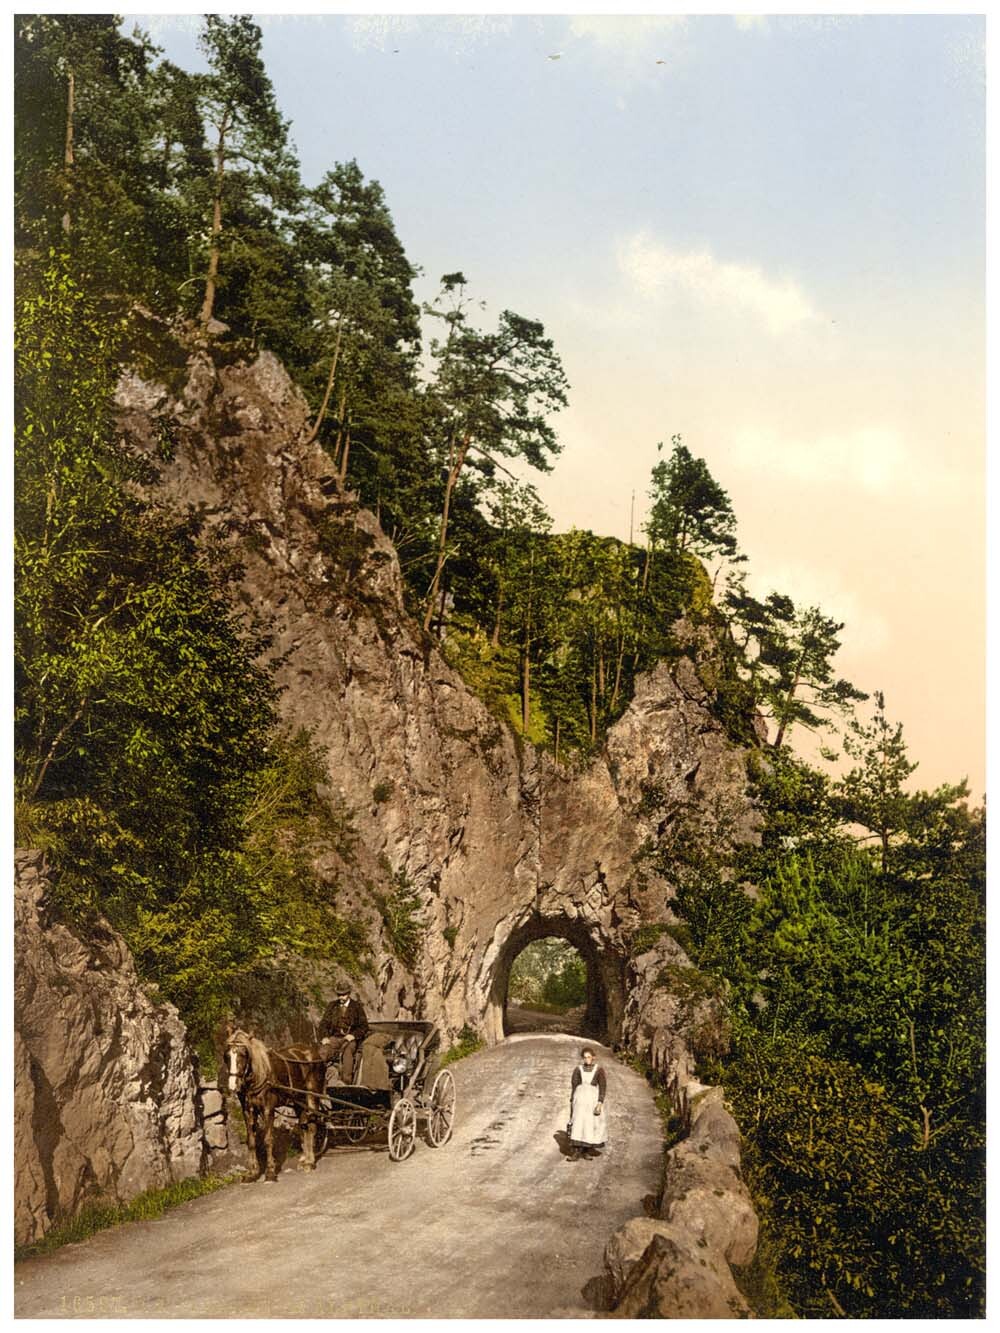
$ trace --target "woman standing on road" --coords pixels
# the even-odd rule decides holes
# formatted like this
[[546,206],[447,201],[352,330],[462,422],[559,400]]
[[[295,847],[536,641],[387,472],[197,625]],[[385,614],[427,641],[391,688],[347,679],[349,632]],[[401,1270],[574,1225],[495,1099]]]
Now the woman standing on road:
[[571,1083],[571,1099],[569,1132],[570,1142],[569,1160],[579,1160],[581,1156],[594,1157],[601,1155],[599,1150],[606,1142],[606,1118],[604,1111],[606,1092],[606,1077],[604,1071],[596,1064],[594,1051],[586,1046],[581,1052],[581,1064],[574,1068]]

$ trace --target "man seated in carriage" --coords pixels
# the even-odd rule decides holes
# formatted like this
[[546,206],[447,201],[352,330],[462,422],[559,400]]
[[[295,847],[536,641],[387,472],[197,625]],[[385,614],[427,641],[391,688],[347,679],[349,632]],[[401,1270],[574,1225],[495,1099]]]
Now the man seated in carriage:
[[370,1030],[364,1009],[358,1000],[353,997],[349,986],[345,983],[338,987],[336,998],[327,1006],[320,1024],[320,1035],[323,1045],[327,1046],[333,1059],[339,1056],[341,1080],[347,1085],[353,1082],[358,1050]]

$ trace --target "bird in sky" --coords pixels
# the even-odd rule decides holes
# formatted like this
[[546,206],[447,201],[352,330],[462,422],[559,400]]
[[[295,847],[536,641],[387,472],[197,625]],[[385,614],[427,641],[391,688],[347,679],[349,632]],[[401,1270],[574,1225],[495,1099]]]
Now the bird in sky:
[[658,65],[664,65],[667,63],[662,59],[657,59],[655,63]]
[[554,54],[549,54],[548,59],[553,61],[561,59],[561,53]]

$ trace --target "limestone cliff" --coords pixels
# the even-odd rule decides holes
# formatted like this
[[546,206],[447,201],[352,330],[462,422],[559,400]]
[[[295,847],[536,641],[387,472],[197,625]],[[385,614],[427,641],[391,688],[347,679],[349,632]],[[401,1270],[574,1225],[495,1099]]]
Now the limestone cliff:
[[[713,840],[753,837],[756,816],[747,796],[745,754],[727,740],[697,669],[699,646],[672,671],[664,664],[640,680],[632,703],[608,736],[603,756],[582,770],[560,766],[522,742],[477,699],[404,610],[398,559],[374,518],[338,490],[326,452],[308,440],[308,407],[278,362],[266,352],[249,363],[219,364],[203,348],[191,354],[183,384],[174,390],[129,373],[119,387],[120,423],[135,447],[157,462],[165,433],[173,442],[173,457],[161,463],[157,499],[180,509],[195,508],[235,544],[245,570],[238,596],[270,625],[286,720],[309,727],[328,753],[330,787],[351,809],[360,837],[355,882],[386,891],[392,875],[404,875],[421,896],[424,931],[423,954],[412,977],[381,940],[374,983],[366,997],[386,1018],[418,1009],[453,1034],[469,1022],[491,1041],[501,1037],[509,965],[526,942],[542,934],[564,934],[591,964],[593,1010],[614,1041],[622,1038],[627,995],[635,984],[628,937],[641,923],[669,919],[670,885],[648,870],[648,852],[680,824]],[[352,905],[377,925],[370,898],[358,888]]]
[[40,853],[19,853],[16,859],[14,909],[15,999],[14,1066],[15,1240],[26,1244],[41,1238],[57,1220],[73,1215],[88,1199],[125,1202],[144,1190],[199,1174],[205,1152],[198,1084],[184,1027],[172,1005],[155,1005],[141,988],[130,953],[121,938],[103,922],[86,935],[50,917]]

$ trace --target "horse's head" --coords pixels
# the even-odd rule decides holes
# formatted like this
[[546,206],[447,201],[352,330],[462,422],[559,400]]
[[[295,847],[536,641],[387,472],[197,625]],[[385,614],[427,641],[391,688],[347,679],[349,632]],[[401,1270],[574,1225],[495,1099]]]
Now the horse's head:
[[251,1036],[240,1029],[228,1033],[224,1056],[227,1073],[227,1091],[236,1092],[249,1080],[252,1070]]

